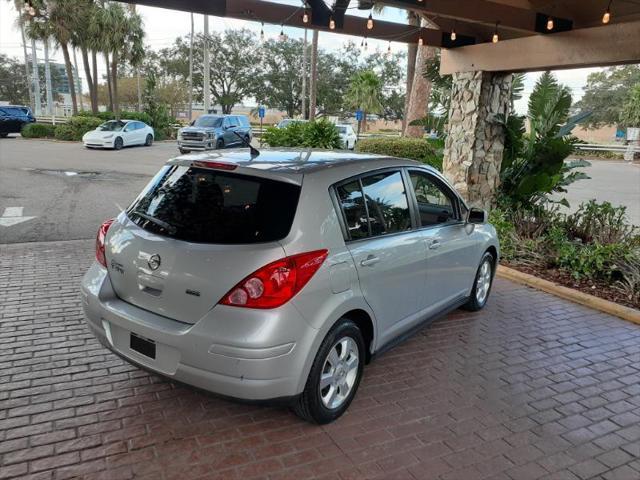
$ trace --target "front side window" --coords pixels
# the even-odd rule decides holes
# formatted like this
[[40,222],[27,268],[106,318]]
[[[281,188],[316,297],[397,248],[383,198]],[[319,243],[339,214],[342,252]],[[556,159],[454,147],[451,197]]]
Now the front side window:
[[455,204],[454,195],[436,182],[430,174],[413,170],[409,172],[410,180],[416,197],[421,226],[426,226],[442,224],[457,220],[455,209]]
[[121,131],[125,125],[125,123],[121,121],[108,121],[99,126],[98,129],[101,131]]

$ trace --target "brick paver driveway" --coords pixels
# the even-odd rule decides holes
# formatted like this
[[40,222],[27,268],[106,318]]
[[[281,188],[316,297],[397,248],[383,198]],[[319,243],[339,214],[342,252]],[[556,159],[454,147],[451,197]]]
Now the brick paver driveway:
[[78,292],[79,278],[93,257],[93,241],[64,242],[0,246],[0,477],[49,479],[80,478],[136,479],[247,478],[292,479],[321,478],[506,479],[563,478],[640,479],[640,327],[505,281],[498,281],[486,310],[476,314],[459,312],[439,321],[368,366],[359,393],[346,416],[325,428],[303,423],[285,409],[240,405],[170,381],[132,367],[100,347],[84,327]]

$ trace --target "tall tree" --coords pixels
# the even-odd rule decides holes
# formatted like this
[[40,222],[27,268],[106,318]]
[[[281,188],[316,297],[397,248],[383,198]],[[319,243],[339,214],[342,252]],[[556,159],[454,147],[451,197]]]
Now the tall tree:
[[361,109],[363,113],[362,129],[366,131],[367,123],[367,114],[374,114],[382,112],[381,95],[382,82],[378,76],[371,70],[365,70],[355,74],[345,97],[345,101],[348,106],[352,108]]
[[0,52],[0,98],[7,100],[10,104],[26,105],[29,100],[29,84],[28,77],[25,77],[23,72],[24,66],[19,61]]
[[640,127],[640,83],[638,83],[630,91],[620,113],[620,123],[625,127]]

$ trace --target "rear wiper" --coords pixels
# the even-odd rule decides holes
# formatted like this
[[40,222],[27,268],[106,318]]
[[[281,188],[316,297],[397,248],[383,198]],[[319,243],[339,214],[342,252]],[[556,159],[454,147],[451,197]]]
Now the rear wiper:
[[251,157],[255,157],[260,155],[260,152],[256,148],[251,145],[250,141],[247,141],[241,134],[236,131],[231,132],[233,133],[240,139],[244,146],[248,147],[250,149],[250,153]]
[[155,224],[161,227],[171,234],[175,234],[177,230],[176,227],[154,217],[142,212],[138,210],[132,210],[131,212],[146,220]]

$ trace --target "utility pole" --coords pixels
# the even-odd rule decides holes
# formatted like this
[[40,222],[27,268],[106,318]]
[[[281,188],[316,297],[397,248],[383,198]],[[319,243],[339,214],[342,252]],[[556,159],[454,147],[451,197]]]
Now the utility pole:
[[29,70],[28,57],[24,27],[24,23],[21,14],[19,17],[19,22],[21,31],[23,51],[24,55],[24,63],[25,73],[27,81],[28,87],[29,101],[31,108],[35,111],[33,88],[32,82],[30,80],[30,74]]
[[37,118],[41,113],[41,100],[40,95],[39,76],[37,60],[36,46],[35,39],[31,38],[32,52],[32,75],[34,94],[34,100],[35,114]]
[[204,106],[205,114],[209,112],[211,106],[210,103],[210,72],[209,51],[208,49],[209,45],[208,40],[209,32],[208,15],[205,14],[204,19],[204,47],[203,45],[204,53],[204,77],[203,88]]
[[194,29],[194,17],[192,11],[190,15],[191,25],[190,39],[189,58],[189,96],[188,119],[189,124],[192,119],[193,90],[193,51]]
[[307,37],[308,31],[305,27],[304,32],[303,52],[302,65],[302,81],[301,104],[301,109],[302,119],[306,119],[306,93],[307,71]]
[[49,58],[49,42],[48,38],[45,38],[43,44],[44,42],[44,50],[45,72],[46,101],[47,107],[47,115],[53,115],[53,99],[51,77]]
[[313,33],[311,55],[311,64],[310,87],[310,97],[309,116],[309,120],[313,120],[315,119],[317,88],[317,66],[318,44],[319,34],[318,30],[314,29]]

